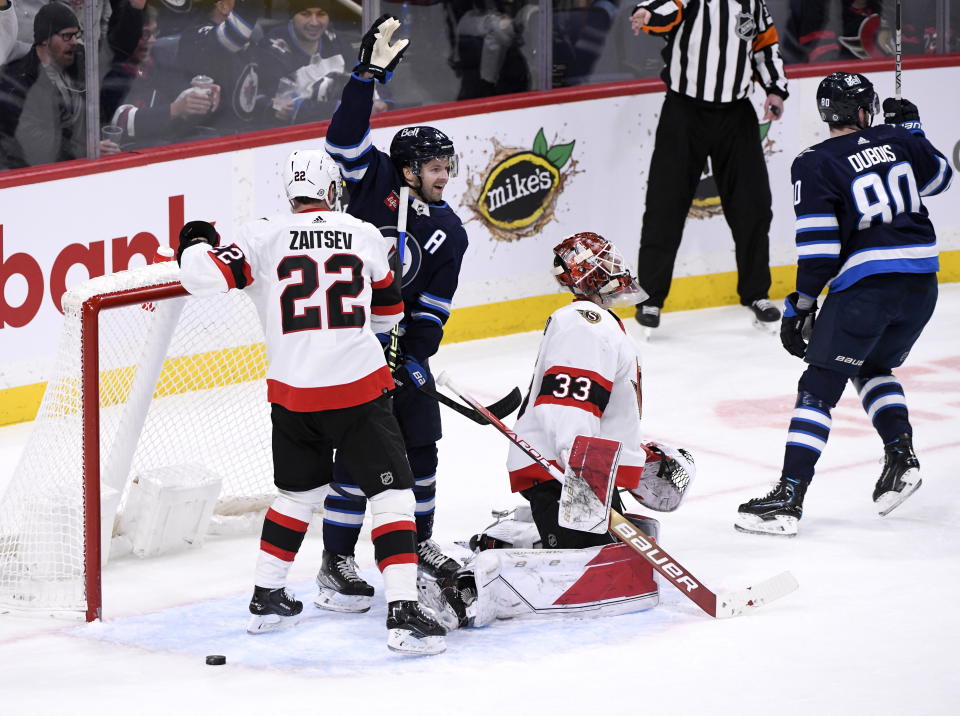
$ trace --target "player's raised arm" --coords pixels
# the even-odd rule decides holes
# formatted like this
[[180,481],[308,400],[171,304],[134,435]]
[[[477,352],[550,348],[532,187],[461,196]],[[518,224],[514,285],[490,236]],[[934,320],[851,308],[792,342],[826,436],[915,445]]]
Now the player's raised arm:
[[199,220],[189,222],[182,228],[179,237],[180,242],[176,257],[181,269],[181,283],[193,295],[207,295],[225,292],[232,288],[243,289],[254,282],[252,271],[246,252],[236,243],[226,246],[220,246],[220,236],[213,225],[206,221]]

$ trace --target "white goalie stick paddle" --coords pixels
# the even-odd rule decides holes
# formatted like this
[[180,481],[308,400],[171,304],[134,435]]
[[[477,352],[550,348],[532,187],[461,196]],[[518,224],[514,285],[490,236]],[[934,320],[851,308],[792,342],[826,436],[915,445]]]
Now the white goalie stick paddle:
[[[610,530],[622,541],[633,549],[649,562],[654,569],[709,615],[715,618],[729,618],[744,614],[793,592],[798,588],[798,584],[791,572],[784,572],[774,577],[739,591],[720,594],[711,591],[657,543],[652,542],[637,528],[616,511],[610,510]],[[484,408],[480,403],[457,387],[444,372],[437,377],[437,384],[446,387],[472,406],[503,434],[556,479],[563,480],[563,475],[532,446]]]

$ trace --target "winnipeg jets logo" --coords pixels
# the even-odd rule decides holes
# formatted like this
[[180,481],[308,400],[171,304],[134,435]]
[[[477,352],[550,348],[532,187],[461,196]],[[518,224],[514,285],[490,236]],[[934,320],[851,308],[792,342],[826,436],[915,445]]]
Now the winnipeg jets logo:
[[[412,234],[408,230],[406,237],[403,254],[404,258],[402,273],[402,287],[409,285],[417,276],[422,263],[422,256],[423,252],[420,244]],[[396,226],[380,226],[379,229],[382,235],[389,240],[396,242],[398,234]]]
[[741,40],[748,41],[752,39],[756,33],[756,22],[751,14],[744,12],[736,14],[736,22],[735,31],[737,35]]

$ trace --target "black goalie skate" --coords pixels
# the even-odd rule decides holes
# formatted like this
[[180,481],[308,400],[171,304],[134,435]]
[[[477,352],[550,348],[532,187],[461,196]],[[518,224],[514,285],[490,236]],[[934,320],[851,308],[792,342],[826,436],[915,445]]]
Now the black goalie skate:
[[446,649],[445,638],[446,630],[432,617],[423,611],[417,601],[395,601],[389,603],[387,612],[388,648],[399,653],[428,655],[442,653]]
[[286,621],[297,622],[295,618],[302,613],[302,603],[295,599],[294,595],[283,588],[268,588],[255,586],[254,593],[249,606],[249,610],[252,615],[247,626],[248,633],[257,634],[277,629]]
[[913,450],[912,439],[909,434],[903,434],[891,443],[885,446],[884,467],[873,493],[873,500],[877,505],[880,516],[885,516],[902,503],[920,487],[922,482],[919,472],[919,463]]
[[792,537],[796,536],[798,529],[798,523],[802,515],[802,504],[808,483],[782,476],[779,481],[766,496],[752,499],[739,506],[737,518],[734,526],[739,531],[748,533]]
[[323,551],[322,564],[316,578],[319,592],[314,602],[317,607],[335,612],[361,613],[370,610],[375,589],[358,575],[356,563],[353,556],[336,554]]

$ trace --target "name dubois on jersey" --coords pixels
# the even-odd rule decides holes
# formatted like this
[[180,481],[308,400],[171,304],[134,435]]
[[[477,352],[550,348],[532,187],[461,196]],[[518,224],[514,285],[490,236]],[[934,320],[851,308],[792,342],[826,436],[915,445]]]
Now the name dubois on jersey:
[[289,249],[298,250],[319,248],[352,249],[352,234],[346,231],[334,230],[290,230],[291,239]]
[[881,163],[898,161],[896,155],[889,145],[883,145],[879,147],[870,147],[860,151],[847,157],[848,161],[856,172],[859,172]]

